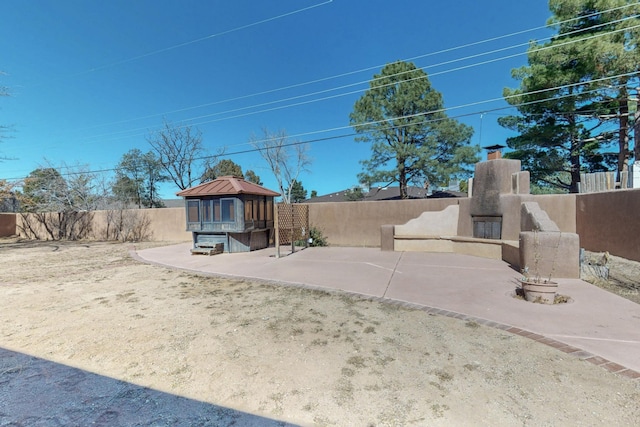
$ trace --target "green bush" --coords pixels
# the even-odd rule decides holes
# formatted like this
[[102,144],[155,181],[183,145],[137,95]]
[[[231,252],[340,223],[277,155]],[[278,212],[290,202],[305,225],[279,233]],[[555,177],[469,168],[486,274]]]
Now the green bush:
[[327,240],[320,229],[316,227],[312,226],[309,231],[309,235],[312,240],[310,244],[304,240],[297,240],[295,243],[296,246],[307,246],[313,247],[328,246]]
[[316,227],[312,226],[309,231],[310,231],[310,237],[313,241],[309,245],[313,247],[326,246],[328,245],[326,237],[325,237],[320,229]]

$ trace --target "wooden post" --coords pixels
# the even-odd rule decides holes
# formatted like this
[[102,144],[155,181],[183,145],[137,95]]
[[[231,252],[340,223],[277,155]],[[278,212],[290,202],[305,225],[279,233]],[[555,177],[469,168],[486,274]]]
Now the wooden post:
[[295,253],[295,247],[294,234],[295,223],[294,208],[292,202],[288,205],[290,206],[291,220],[291,253]]
[[276,204],[274,199],[273,207],[274,205],[274,220],[275,236],[276,258],[280,258],[280,239],[279,235],[280,227],[279,228],[278,204]]

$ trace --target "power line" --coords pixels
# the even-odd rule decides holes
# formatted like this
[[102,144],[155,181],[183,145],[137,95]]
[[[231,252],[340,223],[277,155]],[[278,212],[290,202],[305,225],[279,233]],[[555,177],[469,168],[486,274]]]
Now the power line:
[[[194,125],[198,125],[252,115],[276,110],[296,106],[327,100],[359,93],[366,89],[361,89],[303,102],[296,103],[264,110],[256,111],[241,115],[237,115],[209,121],[201,122]],[[515,54],[463,66],[405,80],[407,82],[418,80],[462,70],[516,57],[526,54],[528,52],[522,52]],[[607,35],[640,27],[640,24],[631,27],[601,34],[594,35],[586,38],[573,40],[556,45],[544,46],[534,50],[536,52],[555,48]],[[185,122],[222,114],[253,108],[254,107],[244,107],[236,109],[225,111],[183,120]],[[324,90],[312,94],[289,98],[292,99],[298,99],[302,97],[310,96],[327,92],[329,90]],[[385,79],[397,75],[415,72],[417,69],[382,77]],[[341,87],[342,88],[350,87],[369,82],[359,82],[352,84]],[[386,87],[395,85],[397,83],[393,82],[377,87]],[[260,104],[257,106],[274,104],[281,101],[274,101],[268,103]],[[424,70],[430,66],[419,68]],[[503,98],[497,98],[496,100],[500,100]],[[579,84],[585,84],[584,82]]]
[[83,71],[68,75],[67,77],[76,77],[89,74],[101,70],[110,68],[132,62],[145,58],[177,49],[208,40],[225,35],[243,30],[270,22],[300,13],[326,5],[333,2],[333,0],[325,0],[324,2],[298,9],[275,16],[240,26],[227,30],[205,36],[152,51],[125,59],[109,63]]
[[[485,114],[497,111],[523,106],[541,103],[552,100],[574,97],[588,93],[595,93],[601,89],[598,88],[579,93],[568,93],[563,95],[531,101],[503,107],[499,107],[487,110],[472,112],[449,117],[443,117],[432,119],[426,119],[420,122],[413,122],[402,125],[391,125],[381,130],[388,130],[394,128],[399,128],[423,124],[452,119],[457,119],[479,114]],[[337,127],[332,129],[287,136],[288,139],[324,132],[342,130],[353,127],[377,124],[403,119],[425,116],[447,110],[448,109],[440,109],[431,111],[373,121],[354,126]],[[319,138],[302,141],[294,141],[281,146],[286,147],[307,144],[345,138],[358,135],[358,132],[350,132],[350,133]],[[255,147],[250,149],[240,150],[213,155],[203,156],[193,159],[197,161],[261,151],[269,148],[265,147]],[[83,174],[93,174],[117,171],[117,167],[104,169],[85,171],[87,170],[79,171],[59,172],[64,176],[69,176]],[[575,84],[559,86],[554,88],[530,92],[529,94],[541,93],[546,91],[562,89],[584,84],[585,83],[575,83]],[[274,138],[266,138],[268,139],[256,140],[251,143],[246,143],[236,144],[236,146],[266,142],[274,140]],[[629,73],[596,80],[593,81],[598,81],[616,78],[631,75],[636,73]],[[13,178],[3,178],[8,181],[22,180],[27,177],[15,177]],[[461,108],[466,106],[479,104],[480,102],[457,107],[455,108]],[[524,94],[511,95],[514,97],[523,96]]]
[[[275,107],[204,121],[183,126],[195,126],[270,112],[333,99],[360,93],[367,89],[358,89],[337,94]],[[272,105],[288,101],[319,95],[368,83],[370,81],[362,81],[311,93],[263,103],[189,118],[182,120],[184,123],[215,116],[219,116],[232,113],[249,110],[259,107]],[[405,81],[413,81],[450,73],[508,59],[527,54],[529,52],[519,52],[514,54],[462,66],[413,78]],[[589,36],[584,38],[571,40],[557,44],[542,46],[532,51],[537,52],[556,48],[621,32],[640,27],[639,24],[634,26]],[[137,136],[143,136],[148,132],[148,128],[137,128],[86,137],[86,139],[95,139],[107,136],[141,131],[145,131],[145,133],[131,134],[111,139],[131,138]],[[446,64],[460,61],[467,58],[462,58],[398,73],[372,80],[373,81],[414,72],[418,69],[424,70]],[[378,87],[392,86],[396,83],[392,82]],[[470,57],[478,57],[486,54],[478,54]],[[486,53],[493,53],[502,49]],[[623,20],[632,19],[628,17]],[[499,98],[491,101],[503,99]]]
[[[459,108],[463,108],[480,104],[484,103],[493,102],[500,100],[504,100],[504,97],[481,101],[475,103],[467,104],[461,106],[453,107],[448,109],[444,109],[444,111],[451,110]],[[344,126],[342,127],[319,130],[298,135],[309,135],[314,134],[323,133],[345,129],[351,126]],[[293,105],[276,107],[276,109],[287,108],[293,106],[305,104],[303,103],[299,103]],[[453,70],[446,70],[439,73],[435,73],[431,75],[443,74],[448,72],[452,72],[458,70],[457,68]],[[617,31],[626,31],[638,27],[638,25],[627,28]],[[314,100],[306,101],[305,103],[315,102],[321,101],[325,99]],[[598,35],[591,37],[603,36],[614,32],[609,32]],[[472,64],[465,67],[474,66],[485,64],[484,62],[477,64]],[[339,96],[344,96],[345,94],[339,94],[332,97],[326,97],[328,99]],[[579,39],[571,42],[578,42],[586,39]],[[197,117],[187,120],[196,120],[201,117]],[[523,94],[519,94],[516,96],[522,96],[527,94],[525,93]],[[624,75],[616,76],[610,78],[617,78]],[[347,93],[346,95],[358,92],[360,91],[355,92],[351,92]],[[250,114],[256,114],[260,112],[254,112]],[[225,120],[230,118],[219,119],[221,120]],[[549,46],[549,49],[555,46]],[[514,108],[514,106],[510,106],[509,108]],[[585,83],[579,83],[576,85],[583,84]],[[202,124],[211,122],[203,122]],[[546,90],[552,90],[551,88]],[[632,73],[628,75],[633,75]],[[267,111],[274,110],[271,109]]]
[[[140,120],[172,114],[240,100],[296,88],[331,80],[381,68],[386,64],[381,64],[339,74],[273,89],[268,90],[198,105],[150,115],[89,127],[94,128]],[[557,23],[540,26],[503,35],[432,52],[419,55],[404,59],[405,62],[412,61],[455,51],[515,36],[590,17],[630,7],[640,3],[625,5],[613,8],[603,11],[561,21]],[[624,20],[631,18],[627,17],[620,20],[598,25],[585,29],[581,29],[565,34],[568,35]],[[506,50],[529,44],[525,43],[498,50]],[[536,40],[537,42],[551,38],[551,36]],[[473,56],[459,59],[455,61],[460,61],[472,58]],[[441,64],[437,64],[429,67],[434,67],[446,64],[446,62]],[[312,7],[317,7],[329,3],[326,2]],[[497,51],[486,53],[486,54],[498,52]]]
[[[631,72],[589,81],[560,86],[510,95],[505,97],[497,98],[474,102],[452,107],[444,108],[437,110],[399,117],[388,118],[377,122],[370,122],[359,125],[363,126],[381,123],[386,121],[390,121],[422,116],[459,109],[467,108],[502,100],[537,94],[580,86],[591,83],[596,83],[627,77],[634,76],[636,72]],[[550,100],[582,95],[599,91],[602,88],[598,88],[589,91],[546,98],[534,101],[487,110],[458,115],[449,118],[456,118],[465,117],[478,114],[484,114],[505,109],[509,109],[531,104],[546,102]],[[294,138],[344,130],[354,126],[348,125],[302,133],[288,136]],[[305,142],[312,142],[328,140],[347,137],[356,135],[356,132],[334,137],[319,138]],[[249,149],[230,153],[224,153],[224,155],[243,154],[248,152],[257,151]],[[116,170],[114,168],[97,171],[100,172],[106,172]],[[219,157],[218,155],[204,157],[203,159]],[[233,144],[233,146],[247,145],[248,143]],[[9,180],[21,179],[23,178],[6,178]],[[413,125],[427,122],[412,123]],[[255,142],[266,142],[264,140]]]

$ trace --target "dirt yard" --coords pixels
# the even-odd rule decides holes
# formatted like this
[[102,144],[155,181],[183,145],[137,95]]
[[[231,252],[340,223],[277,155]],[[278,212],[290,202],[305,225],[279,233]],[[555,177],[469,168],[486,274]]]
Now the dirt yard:
[[632,261],[605,253],[589,252],[585,252],[583,263],[581,277],[585,280],[608,291],[640,304],[640,263]]
[[335,426],[566,425],[640,425],[640,381],[617,376],[596,366],[521,337],[473,323],[336,294],[231,279],[204,277],[139,263],[129,256],[130,244],[23,242],[0,241],[0,347],[175,394],[303,425]]

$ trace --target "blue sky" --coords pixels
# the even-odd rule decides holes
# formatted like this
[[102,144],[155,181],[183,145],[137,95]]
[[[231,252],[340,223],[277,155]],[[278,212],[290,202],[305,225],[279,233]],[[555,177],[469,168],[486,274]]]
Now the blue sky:
[[[0,72],[0,86],[9,87],[12,96],[0,98],[0,124],[13,126],[11,137],[0,144],[0,155],[16,159],[0,162],[0,179],[21,178],[42,164],[82,166],[92,170],[112,169],[129,149],[150,150],[145,136],[162,126],[163,117],[174,123],[188,123],[202,130],[205,147],[213,154],[224,146],[228,156],[245,170],[253,169],[270,189],[278,186],[258,153],[231,154],[251,148],[247,140],[265,127],[271,130],[284,129],[301,141],[351,134],[348,115],[374,75],[388,62],[410,59],[429,74],[432,85],[442,93],[450,114],[476,129],[471,143],[485,146],[504,142],[509,133],[497,125],[497,117],[515,110],[488,111],[508,105],[500,99],[504,86],[517,87],[510,70],[526,64],[526,42],[546,37],[552,32],[542,28],[550,14],[544,0],[515,1],[509,0],[434,2],[415,0],[232,0],[135,0],[0,0]],[[309,171],[300,177],[304,187],[321,195],[356,185],[361,161],[369,157],[370,148],[349,136],[311,143],[309,154],[314,159]],[[164,184],[162,194],[171,198],[178,188]]]

